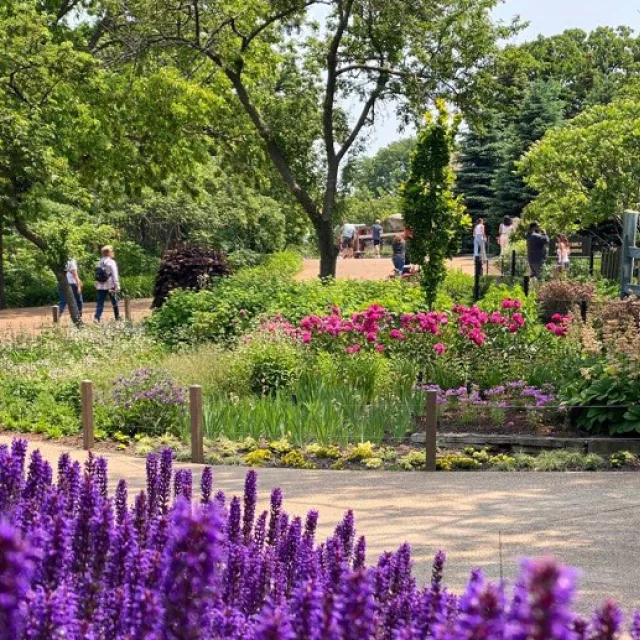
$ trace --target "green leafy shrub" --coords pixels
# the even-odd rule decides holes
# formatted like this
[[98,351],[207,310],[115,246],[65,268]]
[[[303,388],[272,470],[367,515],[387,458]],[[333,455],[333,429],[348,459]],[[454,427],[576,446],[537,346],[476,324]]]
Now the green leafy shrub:
[[250,466],[262,466],[266,462],[270,460],[272,456],[270,451],[266,449],[258,449],[248,453],[244,458],[245,463]]

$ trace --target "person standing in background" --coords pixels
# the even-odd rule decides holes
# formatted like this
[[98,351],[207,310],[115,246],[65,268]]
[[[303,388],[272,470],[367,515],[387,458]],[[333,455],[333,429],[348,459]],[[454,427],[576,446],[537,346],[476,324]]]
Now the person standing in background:
[[486,234],[484,222],[483,218],[479,218],[474,227],[473,233],[474,249],[474,259],[479,259],[483,263],[487,261],[486,248]]
[[549,242],[549,238],[545,232],[541,229],[538,222],[531,222],[526,238],[527,246],[527,254],[530,271],[530,276],[538,281],[540,280],[543,265],[547,255],[547,249]]
[[570,257],[571,253],[570,244],[568,238],[565,234],[559,234],[556,239],[556,246],[557,262],[554,271],[554,275],[556,278],[561,274],[567,272],[570,266]]
[[[80,319],[82,318],[83,304],[82,289],[83,285],[78,273],[77,261],[73,258],[68,260],[66,267],[66,278],[76,302],[78,309]],[[62,315],[67,305],[67,300],[61,286],[58,286],[59,304],[59,315]]]
[[120,287],[118,267],[114,257],[113,247],[108,245],[102,248],[101,252],[102,256],[95,273],[97,296],[97,305],[94,318],[94,322],[99,323],[103,312],[106,299],[108,295],[112,304],[114,315],[116,321],[120,319],[118,300],[118,295],[120,291]]
[[342,235],[341,233],[342,242],[343,258],[353,257],[353,252],[354,240],[356,232],[356,228],[354,224],[349,223],[345,223],[342,229]]
[[392,245],[393,253],[392,260],[394,267],[397,276],[402,276],[403,274],[406,261],[406,241],[402,234],[395,234]]
[[499,227],[499,232],[498,241],[500,248],[500,255],[503,256],[507,254],[509,250],[511,236],[515,230],[515,227],[511,218],[506,215]]
[[375,224],[372,227],[372,236],[374,251],[376,258],[380,258],[381,243],[383,228],[382,228],[380,220],[376,220]]

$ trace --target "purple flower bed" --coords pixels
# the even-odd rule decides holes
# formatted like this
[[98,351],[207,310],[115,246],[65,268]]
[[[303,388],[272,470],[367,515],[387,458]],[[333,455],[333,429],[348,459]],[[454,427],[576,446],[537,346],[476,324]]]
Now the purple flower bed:
[[[114,498],[108,497],[106,460],[90,457],[83,469],[65,454],[59,459],[57,484],[53,484],[53,469],[34,451],[25,471],[26,442],[15,440],[10,449],[0,446],[0,640],[82,640],[205,640],[226,638],[256,640],[461,640],[466,639],[519,640],[606,640],[618,637],[623,619],[618,607],[608,600],[587,622],[572,612],[575,572],[549,559],[524,562],[521,575],[513,591],[487,581],[480,571],[472,572],[466,591],[457,598],[443,585],[444,552],[436,553],[431,583],[420,588],[413,577],[409,545],[382,555],[374,566],[365,566],[365,539],[356,537],[353,514],[349,511],[328,540],[318,545],[315,535],[319,514],[312,510],[304,520],[286,515],[280,490],[272,491],[270,510],[257,514],[257,475],[248,472],[243,500],[214,494],[211,469],[204,469],[199,496],[194,495],[192,474],[184,469],[172,474],[171,451],[147,458],[147,489],[136,496],[133,508],[129,507],[126,481],[120,480]],[[632,640],[640,640],[640,617],[634,616]]]
[[514,381],[509,383],[481,391],[474,389],[470,391],[465,387],[443,390],[439,385],[421,385],[417,388],[423,391],[436,391],[438,395],[438,404],[449,406],[458,406],[463,403],[476,406],[511,407],[523,408],[552,406],[557,404],[558,400],[553,388],[547,385],[540,388],[528,385],[523,381]]

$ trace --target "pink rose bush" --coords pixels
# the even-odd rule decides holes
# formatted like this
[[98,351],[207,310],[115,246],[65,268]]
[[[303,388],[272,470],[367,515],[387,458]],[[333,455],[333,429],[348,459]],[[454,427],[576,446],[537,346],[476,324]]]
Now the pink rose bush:
[[560,314],[556,314],[552,316],[551,321],[546,325],[546,329],[557,337],[565,337],[568,335],[571,324],[573,318],[571,314],[564,315]]

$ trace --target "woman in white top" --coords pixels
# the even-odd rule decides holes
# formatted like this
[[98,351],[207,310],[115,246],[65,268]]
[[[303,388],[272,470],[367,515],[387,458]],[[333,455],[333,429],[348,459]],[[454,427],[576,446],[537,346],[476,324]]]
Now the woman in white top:
[[[83,306],[82,289],[83,285],[78,273],[77,261],[74,259],[69,259],[66,265],[66,278],[76,302],[78,308],[79,316],[82,317]],[[67,302],[65,294],[61,286],[58,287],[59,301],[59,315],[62,315],[67,305]]]
[[515,230],[515,227],[511,218],[505,215],[503,222],[499,225],[499,235],[498,240],[500,248],[500,255],[505,255],[509,252],[510,240],[511,236]]
[[94,322],[99,323],[104,309],[104,305],[108,295],[111,300],[115,319],[119,320],[120,316],[118,302],[118,294],[120,291],[120,287],[118,267],[114,257],[113,246],[104,246],[101,251],[102,257],[96,269],[96,280],[95,284],[97,292],[97,305],[94,318]]
[[474,258],[480,258],[482,262],[486,262],[487,258],[486,253],[486,233],[483,219],[479,218],[473,230],[474,248]]

